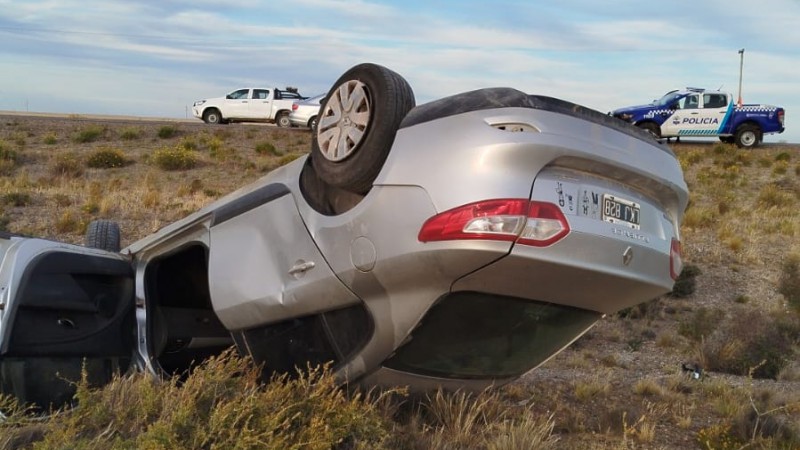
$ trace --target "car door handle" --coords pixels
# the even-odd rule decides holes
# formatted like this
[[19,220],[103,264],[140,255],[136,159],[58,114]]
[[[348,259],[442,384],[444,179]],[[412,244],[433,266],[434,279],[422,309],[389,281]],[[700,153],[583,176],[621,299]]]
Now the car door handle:
[[242,103],[248,103],[248,101],[244,100],[246,101],[242,101]]
[[289,271],[289,275],[298,275],[307,272],[315,267],[315,263],[312,261],[298,261]]
[[690,114],[695,115],[700,114],[697,112],[693,112]]

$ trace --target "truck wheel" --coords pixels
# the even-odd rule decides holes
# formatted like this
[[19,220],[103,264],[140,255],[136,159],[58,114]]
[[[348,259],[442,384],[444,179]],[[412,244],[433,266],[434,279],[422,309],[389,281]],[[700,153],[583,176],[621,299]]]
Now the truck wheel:
[[101,249],[113,252],[120,252],[120,230],[119,226],[116,222],[107,220],[96,220],[89,223],[86,233],[85,240],[85,246],[93,248]]
[[643,122],[636,125],[643,130],[648,132],[655,138],[660,138],[660,128],[655,123],[651,122]]
[[279,113],[278,117],[276,119],[276,123],[278,127],[284,128],[288,128],[292,126],[291,122],[289,118],[289,114],[285,112],[281,112],[283,113]]
[[386,160],[401,122],[406,115],[415,105],[413,91],[404,78],[391,70],[375,64],[367,63],[352,67],[337,80],[326,96],[320,111],[318,122],[312,141],[311,156],[313,165],[320,178],[331,185],[359,194],[368,192]]
[[223,123],[221,115],[219,111],[215,109],[211,109],[204,112],[203,117],[204,122],[208,124],[219,124]]
[[741,148],[751,148],[757,145],[760,140],[760,129],[756,125],[746,124],[738,127],[735,136],[735,144]]

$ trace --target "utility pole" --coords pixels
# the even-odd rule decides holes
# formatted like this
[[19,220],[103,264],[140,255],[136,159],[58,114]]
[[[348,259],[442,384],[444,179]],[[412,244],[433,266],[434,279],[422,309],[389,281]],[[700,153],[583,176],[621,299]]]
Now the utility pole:
[[742,80],[743,66],[744,48],[743,48],[738,51],[738,52],[740,56],[740,65],[739,82],[738,97],[737,106],[741,107],[743,102],[742,101]]

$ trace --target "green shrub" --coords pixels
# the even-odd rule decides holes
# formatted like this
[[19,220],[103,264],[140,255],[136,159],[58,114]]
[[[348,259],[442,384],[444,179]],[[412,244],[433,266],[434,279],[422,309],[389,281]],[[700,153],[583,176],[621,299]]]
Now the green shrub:
[[186,170],[195,167],[197,163],[197,159],[194,152],[186,149],[179,145],[174,147],[163,147],[154,151],[149,160],[151,163],[164,170]]
[[142,134],[142,130],[137,127],[126,127],[122,129],[121,128],[119,136],[121,140],[135,140],[140,138]]
[[777,155],[776,154],[775,160],[778,161],[787,161],[787,162],[791,160],[791,156],[790,153],[786,152],[782,152]]
[[90,154],[87,159],[87,166],[91,168],[113,168],[122,167],[128,163],[124,153],[119,149],[99,149]]
[[178,134],[178,130],[177,126],[171,125],[164,125],[159,128],[157,132],[157,136],[162,139],[168,139],[173,137]]
[[275,146],[275,145],[270,142],[258,142],[255,147],[255,153],[262,155],[267,155],[279,156],[282,154]]
[[683,269],[675,282],[672,291],[668,294],[672,297],[677,298],[684,298],[689,296],[694,293],[696,286],[696,277],[702,273],[699,266],[687,264]]
[[97,140],[105,134],[106,128],[102,126],[98,125],[89,125],[75,132],[72,137],[73,141],[77,143],[86,143],[93,142]]
[[16,162],[18,158],[18,153],[14,150],[10,148],[4,141],[0,141],[0,160],[3,160],[12,162]]
[[51,132],[48,132],[43,138],[43,143],[47,145],[53,145],[57,143],[57,137],[55,133]]
[[2,195],[2,202],[8,205],[18,207],[31,205],[32,201],[30,194],[26,193],[18,192],[9,192]]
[[198,145],[196,141],[192,138],[190,137],[186,137],[181,140],[181,141],[179,145],[180,146],[188,150],[196,150],[198,149]]
[[50,163],[49,168],[51,175],[59,177],[77,178],[83,175],[83,165],[79,156],[73,152],[64,153],[56,155],[52,162]]

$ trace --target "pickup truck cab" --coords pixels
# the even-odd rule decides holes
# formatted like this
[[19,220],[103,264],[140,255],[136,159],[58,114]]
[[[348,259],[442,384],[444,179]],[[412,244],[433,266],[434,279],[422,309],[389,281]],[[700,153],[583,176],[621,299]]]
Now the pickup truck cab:
[[760,104],[751,104],[737,105],[730,93],[693,88],[669,92],[659,99],[647,105],[631,106],[618,109],[609,114],[647,130],[659,138],[687,136],[718,137],[722,142],[733,143],[740,147],[749,148],[758,145],[763,139],[764,134],[784,132],[784,109],[780,107]]
[[289,88],[285,90],[274,88],[242,88],[231,92],[223,97],[205,99],[194,102],[192,110],[194,116],[210,124],[222,124],[237,121],[242,122],[251,121],[275,123],[281,127],[290,127],[291,123],[288,117],[292,110],[292,102],[304,99],[296,90]]

